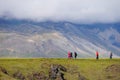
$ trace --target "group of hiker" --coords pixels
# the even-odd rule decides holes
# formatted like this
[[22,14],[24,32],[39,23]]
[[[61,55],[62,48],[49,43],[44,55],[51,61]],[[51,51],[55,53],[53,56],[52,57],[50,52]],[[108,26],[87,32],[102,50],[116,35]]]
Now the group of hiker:
[[[68,57],[70,60],[71,58],[75,58],[76,59],[77,58],[77,53],[75,51],[73,56],[73,53],[69,51],[68,53]],[[74,56],[74,57],[73,57]]]
[[[97,50],[96,52],[96,58],[98,61],[99,58],[99,54]],[[110,56],[110,58],[111,60],[113,55],[111,51]]]
[[[75,58],[76,59],[77,58],[77,52],[74,52],[74,55],[73,54],[72,52],[68,51],[68,57],[69,59]],[[99,54],[98,51],[96,51],[96,58],[97,60],[99,59]],[[110,53],[110,59],[112,59],[112,56],[113,56],[112,52]],[[74,56],[74,57],[73,57]]]

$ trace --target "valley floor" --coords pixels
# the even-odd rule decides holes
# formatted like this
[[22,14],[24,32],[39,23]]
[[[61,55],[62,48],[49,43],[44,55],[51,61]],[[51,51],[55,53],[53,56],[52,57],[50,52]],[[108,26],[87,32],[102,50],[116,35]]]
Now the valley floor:
[[[98,60],[92,59],[71,59],[53,58],[45,58],[27,59],[5,59],[1,58],[0,61],[0,80],[52,80],[50,79],[49,79],[51,66],[56,65],[61,65],[64,69],[65,67],[66,71],[63,70],[59,71],[65,75],[62,76],[66,79],[64,80],[120,80],[120,59],[111,59],[113,60],[107,59],[102,59]],[[57,76],[55,80],[61,80]]]

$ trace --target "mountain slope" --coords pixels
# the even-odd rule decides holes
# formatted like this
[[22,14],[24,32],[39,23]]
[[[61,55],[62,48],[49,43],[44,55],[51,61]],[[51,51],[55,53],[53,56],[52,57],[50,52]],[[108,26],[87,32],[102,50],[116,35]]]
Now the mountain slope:
[[93,57],[95,56],[95,52],[97,49],[100,53],[100,57],[108,57],[110,52],[112,51],[116,57],[119,56],[120,56],[120,39],[119,24],[91,24],[87,25],[81,24],[75,24],[67,22],[31,22],[27,21],[11,20],[0,20],[0,44],[1,42],[0,49],[0,56],[3,57],[67,57],[67,52],[70,51],[74,52],[75,51],[77,52],[79,57]]

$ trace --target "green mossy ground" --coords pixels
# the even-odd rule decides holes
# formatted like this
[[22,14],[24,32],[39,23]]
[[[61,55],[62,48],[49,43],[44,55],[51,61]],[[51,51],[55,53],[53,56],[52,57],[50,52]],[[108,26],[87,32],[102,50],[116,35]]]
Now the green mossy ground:
[[[24,75],[26,79],[27,80],[28,80],[27,77],[28,75],[33,73],[36,72],[41,72],[41,71],[45,73],[46,76],[48,76],[49,72],[50,65],[55,64],[60,64],[65,67],[67,68],[67,72],[64,72],[65,75],[64,76],[66,80],[78,80],[78,74],[79,74],[83,76],[88,80],[120,80],[120,73],[119,69],[120,67],[118,67],[120,64],[120,59],[111,59],[113,60],[107,59],[102,59],[98,60],[92,59],[72,59],[56,58],[44,58],[28,59],[2,59],[4,58],[0,59],[0,67],[5,68],[8,73],[8,75],[4,73],[0,70],[0,80],[18,80],[20,79],[13,78],[13,74],[18,71],[22,73],[22,75]],[[110,67],[113,65],[115,67]]]

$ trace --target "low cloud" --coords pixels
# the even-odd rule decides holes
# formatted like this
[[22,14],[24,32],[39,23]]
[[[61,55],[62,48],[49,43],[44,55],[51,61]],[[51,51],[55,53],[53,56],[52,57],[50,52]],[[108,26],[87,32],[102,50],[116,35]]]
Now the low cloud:
[[38,21],[44,21],[48,20],[57,21],[66,21],[80,23],[109,23],[120,22],[120,0],[0,0],[0,16],[1,18],[5,18],[26,19]]

